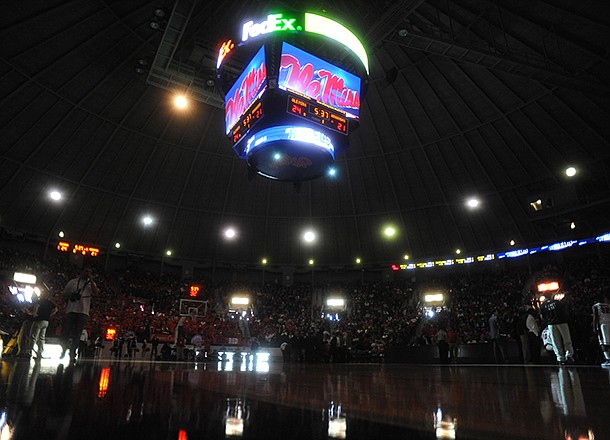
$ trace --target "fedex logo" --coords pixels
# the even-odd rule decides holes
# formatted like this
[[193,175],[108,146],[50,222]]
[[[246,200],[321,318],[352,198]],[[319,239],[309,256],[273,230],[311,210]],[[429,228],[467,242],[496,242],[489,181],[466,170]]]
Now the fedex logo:
[[296,18],[282,18],[283,14],[269,14],[266,20],[259,23],[255,23],[251,20],[243,24],[242,33],[242,41],[245,42],[250,37],[254,38],[262,34],[266,34],[277,31],[284,31],[289,30],[293,31],[302,30],[302,26],[295,26]]

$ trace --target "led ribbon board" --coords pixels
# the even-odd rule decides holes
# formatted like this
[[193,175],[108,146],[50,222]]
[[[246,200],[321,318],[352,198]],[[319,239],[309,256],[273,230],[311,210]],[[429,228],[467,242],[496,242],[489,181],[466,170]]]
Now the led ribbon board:
[[467,264],[471,264],[477,262],[482,262],[498,260],[509,258],[518,258],[527,255],[531,255],[545,251],[561,251],[573,247],[580,247],[588,244],[605,243],[610,242],[610,231],[599,236],[560,242],[552,244],[529,248],[506,251],[495,254],[489,254],[472,257],[424,262],[397,265],[393,264],[391,267],[393,271],[404,270],[412,270],[422,268],[429,268],[437,266],[447,266]]
[[248,110],[250,106],[265,90],[267,83],[267,77],[265,59],[265,50],[262,46],[238,78],[233,86],[225,96],[225,124],[226,134],[229,134],[242,115]]
[[321,132],[306,127],[286,126],[278,126],[262,130],[251,137],[248,141],[246,149],[246,155],[248,155],[261,146],[273,142],[281,141],[302,142],[310,145],[315,146],[327,151],[330,155],[334,157],[334,147],[331,139]]
[[361,82],[360,78],[344,70],[287,43],[283,41],[278,80],[278,87],[282,89],[292,91],[310,98],[337,110],[354,119],[358,119],[360,107],[360,92]]
[[[295,32],[305,32],[313,34],[317,34],[326,38],[332,39],[344,45],[362,62],[367,74],[369,74],[369,69],[368,58],[364,47],[358,38],[347,28],[334,20],[316,14],[306,13],[300,17],[284,17],[284,14],[279,13],[277,14],[270,14],[263,20],[256,22],[253,20],[246,21],[242,26],[241,42],[244,43],[250,39],[276,32],[290,31]],[[235,46],[232,40],[228,40],[221,45],[217,62],[217,68],[219,67],[226,56]]]

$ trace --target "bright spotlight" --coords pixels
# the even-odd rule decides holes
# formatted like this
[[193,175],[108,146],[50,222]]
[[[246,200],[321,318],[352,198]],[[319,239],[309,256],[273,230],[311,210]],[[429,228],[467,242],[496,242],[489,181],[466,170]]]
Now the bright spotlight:
[[571,167],[566,168],[565,172],[566,176],[571,177],[575,176],[577,171],[575,167],[569,166]]
[[142,221],[145,226],[148,226],[152,224],[153,223],[153,219],[149,216],[146,216],[142,218]]
[[515,244],[515,240],[510,240],[509,244],[512,246],[516,245]]
[[571,222],[570,226],[570,230],[571,228],[572,230],[576,228],[576,226],[575,222]]
[[478,207],[480,203],[478,199],[474,198],[472,198],[467,201],[467,203],[468,207],[473,208],[474,208]]
[[356,258],[356,260],[355,260],[357,264],[360,264],[361,263],[361,259],[360,258]]
[[236,233],[235,229],[231,228],[227,228],[224,233],[224,234],[227,239],[231,239],[235,238],[236,234]]
[[231,304],[234,305],[248,305],[250,301],[251,300],[247,297],[243,296],[236,296],[238,295],[231,297]]
[[314,260],[312,259],[310,259],[308,263],[310,264],[308,265],[313,265],[314,264]]
[[408,260],[409,259],[409,255],[406,254],[403,256],[404,260]]
[[433,293],[429,294],[425,294],[424,297],[424,301],[428,303],[433,302],[442,302],[444,299],[444,295],[441,293]]
[[281,158],[281,154],[279,153],[275,153],[274,155],[274,159],[276,160],[280,160]]
[[13,280],[16,282],[27,284],[32,284],[32,285],[36,284],[37,278],[35,275],[31,274],[23,273],[19,272],[15,272],[13,276]]
[[64,231],[59,231],[58,235],[60,238],[64,238],[65,236],[65,235]]
[[116,242],[114,246],[115,246],[115,248],[119,249],[121,246],[122,245],[118,242]]
[[396,229],[392,226],[387,226],[384,230],[384,234],[386,237],[391,238],[395,236],[396,234]]
[[261,262],[263,265],[266,265],[268,261],[266,258],[263,258]]
[[50,198],[55,201],[58,201],[62,199],[62,195],[59,191],[55,190],[54,190],[49,193]]
[[172,251],[171,250],[167,250],[166,252],[166,256],[170,256],[172,255]]
[[312,243],[315,240],[316,236],[314,232],[312,231],[306,231],[303,235],[303,240],[308,243]]
[[328,173],[329,176],[335,176],[336,174],[336,169],[334,167],[330,167],[332,168],[329,168]]
[[459,249],[456,249],[455,253],[459,255],[460,253],[461,255],[461,249],[457,248]]
[[188,105],[188,100],[182,95],[180,95],[175,97],[174,102],[175,106],[180,109],[185,109]]

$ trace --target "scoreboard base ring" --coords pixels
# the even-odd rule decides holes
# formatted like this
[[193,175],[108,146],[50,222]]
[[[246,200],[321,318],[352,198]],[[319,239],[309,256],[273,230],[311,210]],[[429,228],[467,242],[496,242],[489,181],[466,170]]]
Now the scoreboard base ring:
[[311,180],[323,175],[334,160],[330,152],[322,147],[303,142],[276,141],[267,143],[250,152],[247,157],[247,162],[260,176],[276,180],[297,182]]

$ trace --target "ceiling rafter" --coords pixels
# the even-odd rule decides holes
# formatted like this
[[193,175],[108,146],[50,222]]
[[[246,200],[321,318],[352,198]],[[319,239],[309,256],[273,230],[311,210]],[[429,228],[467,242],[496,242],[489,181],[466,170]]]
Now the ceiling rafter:
[[533,59],[520,59],[513,55],[499,54],[482,47],[478,47],[472,44],[468,45],[439,37],[423,34],[410,27],[403,36],[395,32],[387,38],[384,41],[440,56],[490,69],[525,77],[544,83],[592,94],[600,94],[600,90],[603,96],[610,97],[610,87],[605,84],[582,79],[551,67],[543,67],[532,62]]

